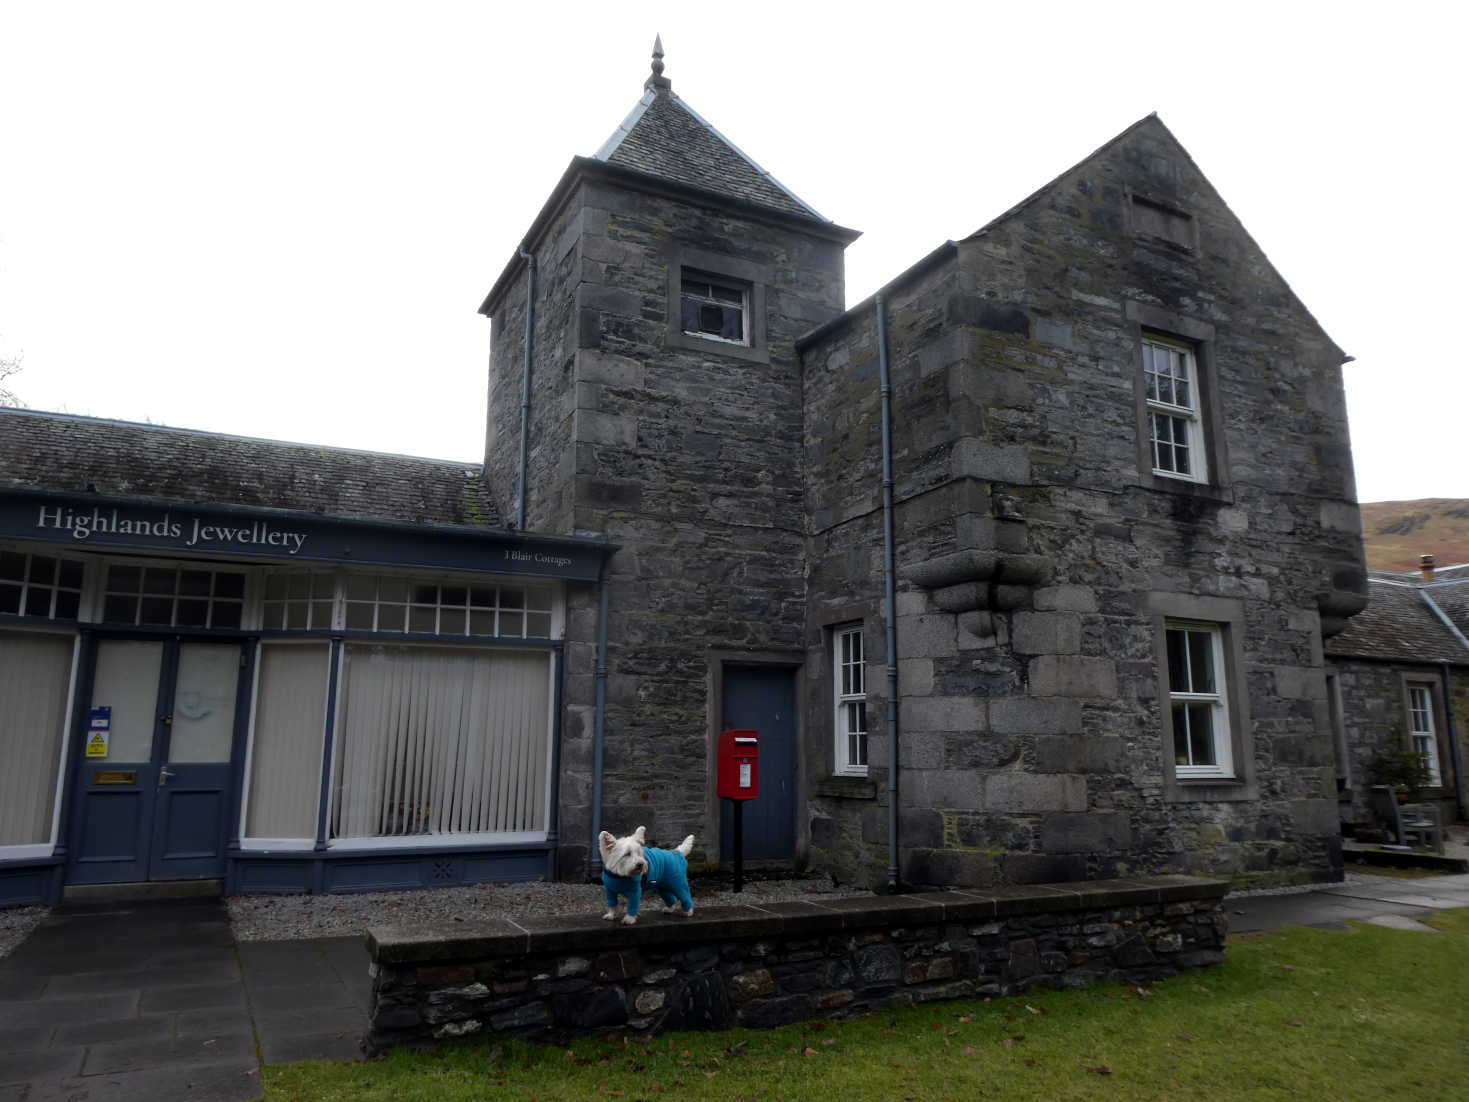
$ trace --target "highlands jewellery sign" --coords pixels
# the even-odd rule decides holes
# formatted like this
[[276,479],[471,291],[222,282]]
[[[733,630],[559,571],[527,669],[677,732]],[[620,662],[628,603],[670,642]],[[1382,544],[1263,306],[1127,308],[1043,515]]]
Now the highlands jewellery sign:
[[522,536],[488,529],[331,519],[260,509],[204,506],[181,508],[164,504],[108,503],[28,491],[0,492],[0,539],[65,543],[78,550],[128,549],[165,555],[205,553],[217,556],[395,565],[595,580],[606,546],[590,540]]
[[176,515],[169,511],[161,513],[134,513],[124,509],[95,506],[88,510],[62,505],[38,504],[36,528],[63,530],[76,540],[84,541],[97,534],[135,535],[188,548],[214,550],[242,545],[260,545],[279,548],[293,557],[301,550],[309,537],[306,532],[288,530],[264,520],[242,521],[235,523],[207,523],[197,515]]

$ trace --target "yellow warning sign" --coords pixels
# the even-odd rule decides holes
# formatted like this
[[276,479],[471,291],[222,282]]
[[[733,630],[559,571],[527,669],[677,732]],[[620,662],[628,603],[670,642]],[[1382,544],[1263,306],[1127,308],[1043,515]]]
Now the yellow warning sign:
[[108,732],[104,730],[92,730],[89,735],[86,745],[86,758],[105,758],[108,753],[109,743]]

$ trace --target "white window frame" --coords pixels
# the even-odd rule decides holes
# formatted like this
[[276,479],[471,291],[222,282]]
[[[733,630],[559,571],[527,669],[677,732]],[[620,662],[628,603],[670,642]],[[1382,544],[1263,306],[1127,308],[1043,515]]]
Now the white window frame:
[[[835,774],[842,776],[868,776],[869,734],[866,711],[866,652],[862,625],[837,627],[832,631],[833,715],[835,755]],[[854,720],[860,720],[860,730]]]
[[1434,695],[1431,685],[1424,683],[1408,683],[1407,688],[1408,735],[1411,749],[1423,755],[1429,771],[1431,786],[1440,786],[1442,782],[1438,750]]
[[[1165,621],[1164,658],[1164,682],[1168,690],[1167,713],[1165,717],[1165,728],[1168,734],[1167,752],[1173,755],[1175,776],[1180,780],[1204,778],[1215,779],[1233,779],[1234,771],[1229,706],[1230,689],[1227,683],[1223,629],[1216,623],[1169,619]],[[1214,688],[1207,692],[1191,690],[1195,679],[1189,671],[1190,690],[1180,691],[1173,684],[1168,635],[1175,632],[1208,636]],[[1174,712],[1183,705],[1186,724],[1189,705],[1209,705],[1211,718],[1211,731],[1215,761],[1206,765],[1178,761]],[[1192,737],[1185,731],[1187,754],[1192,755]],[[1191,663],[1191,651],[1185,639],[1184,658]]]
[[[1209,478],[1203,427],[1203,407],[1196,351],[1191,345],[1145,333],[1141,348],[1146,423],[1145,436],[1154,476],[1206,484]],[[1168,356],[1170,370],[1166,377],[1186,385],[1185,401],[1179,403],[1176,389],[1164,399],[1161,388],[1156,387],[1149,393],[1149,379],[1165,378],[1156,369],[1156,356]],[[1181,425],[1191,469],[1182,471],[1164,465],[1162,447],[1168,448],[1168,457],[1173,458],[1173,447],[1179,442],[1172,434]],[[1170,429],[1170,440],[1161,442],[1158,427],[1160,417],[1166,419]],[[1176,370],[1181,363],[1182,377]]]
[[[685,270],[680,273],[679,293],[680,329],[687,336],[740,347],[750,347],[751,293],[747,283],[694,270]],[[734,305],[712,296],[714,288],[738,294],[740,298],[741,324],[741,337],[737,340],[695,329],[684,328],[682,322],[682,311],[684,300],[689,299],[722,307]],[[690,282],[707,284],[711,289],[711,295],[703,296],[689,292],[686,288]]]

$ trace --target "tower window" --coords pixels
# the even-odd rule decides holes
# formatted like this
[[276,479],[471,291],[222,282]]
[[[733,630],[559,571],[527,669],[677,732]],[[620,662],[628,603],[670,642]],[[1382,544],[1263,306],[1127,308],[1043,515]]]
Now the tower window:
[[681,281],[680,310],[682,331],[689,335],[741,345],[750,345],[747,319],[749,311],[749,287],[719,281],[697,274],[685,274]]

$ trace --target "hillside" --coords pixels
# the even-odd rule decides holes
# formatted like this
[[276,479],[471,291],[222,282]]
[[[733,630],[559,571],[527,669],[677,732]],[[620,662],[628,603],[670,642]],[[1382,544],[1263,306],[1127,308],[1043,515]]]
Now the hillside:
[[1364,541],[1368,568],[1409,572],[1418,568],[1421,554],[1434,554],[1439,566],[1469,563],[1469,499],[1423,499],[1421,500],[1366,503],[1360,505]]

